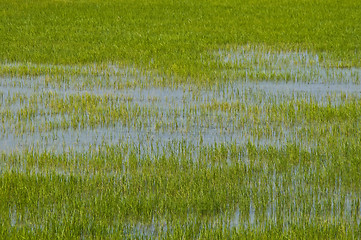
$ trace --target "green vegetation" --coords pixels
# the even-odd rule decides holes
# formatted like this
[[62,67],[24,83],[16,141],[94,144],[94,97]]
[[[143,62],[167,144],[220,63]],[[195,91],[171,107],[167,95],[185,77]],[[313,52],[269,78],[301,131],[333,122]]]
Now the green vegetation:
[[93,0],[73,1],[0,1],[0,144],[0,238],[9,239],[265,239],[273,238],[309,239],[353,239],[361,236],[361,93],[360,35],[361,9],[357,1],[313,1],[309,0],[283,1],[102,1]]
[[263,44],[277,49],[296,50],[308,50],[330,54],[335,65],[342,59],[342,66],[360,66],[361,9],[357,0],[332,1],[299,0],[293,1],[288,0],[260,1],[249,0],[240,2],[232,0],[226,1],[213,0],[209,1],[170,1],[166,0],[116,1],[112,0],[102,1],[52,1],[48,0],[38,1],[1,1],[0,3],[0,36],[2,37],[0,49],[0,59],[11,62],[22,62],[68,64],[116,62],[159,71],[183,77],[202,78],[214,78],[215,64],[208,56],[208,52],[229,46],[239,46],[247,44]]

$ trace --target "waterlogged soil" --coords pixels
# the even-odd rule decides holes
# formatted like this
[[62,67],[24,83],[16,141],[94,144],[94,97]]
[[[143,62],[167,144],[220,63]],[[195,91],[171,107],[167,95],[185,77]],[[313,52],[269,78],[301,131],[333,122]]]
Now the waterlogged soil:
[[[353,124],[354,129],[345,130],[336,121],[353,120],[348,109],[356,107],[361,95],[361,87],[359,83],[360,69],[341,69],[334,67],[326,67],[317,56],[305,52],[295,53],[273,53],[253,48],[246,47],[230,51],[220,51],[215,55],[219,62],[229,67],[224,71],[227,80],[201,89],[197,84],[179,84],[166,87],[158,85],[160,76],[134,69],[123,69],[110,65],[99,70],[96,66],[85,67],[55,66],[47,65],[42,68],[59,70],[61,75],[13,76],[0,76],[0,152],[4,155],[12,153],[18,154],[34,150],[38,153],[47,152],[56,154],[71,153],[90,154],[94,152],[100,152],[110,146],[120,146],[123,161],[128,162],[135,148],[139,158],[146,156],[154,159],[161,155],[179,155],[187,148],[189,158],[196,162],[204,150],[227,146],[221,163],[209,163],[210,168],[232,163],[231,158],[239,158],[249,171],[251,166],[249,153],[232,157],[230,147],[252,145],[260,148],[273,147],[277,149],[293,144],[310,153],[330,138],[348,143],[347,135],[357,134],[358,123]],[[317,217],[332,225],[347,223],[355,229],[360,226],[361,208],[354,207],[361,201],[361,192],[345,186],[340,176],[331,187],[318,187],[317,177],[327,171],[329,162],[327,158],[321,165],[310,164],[308,170],[300,169],[297,163],[287,170],[293,178],[285,179],[288,175],[277,172],[268,172],[267,162],[262,169],[255,169],[253,175],[247,175],[246,186],[248,197],[245,205],[236,204],[228,210],[202,220],[206,228],[217,228],[221,227],[265,230],[270,226],[281,224],[285,231],[292,225],[308,216],[308,224],[312,225]],[[160,232],[172,231],[172,222],[154,218],[151,222],[144,223],[139,220],[126,226],[130,235],[155,237]],[[16,226],[22,217],[17,211],[15,205],[8,210],[12,228]],[[189,210],[190,225],[199,218]],[[60,168],[55,171],[60,175],[71,176],[66,170]],[[47,175],[46,171],[40,167],[32,172]],[[18,172],[26,171],[26,163],[21,163]],[[7,161],[0,164],[1,171],[7,167]],[[322,111],[326,115],[318,116],[316,111]],[[18,67],[16,63],[5,67]],[[261,79],[254,79],[261,72]],[[253,196],[264,196],[259,199]],[[109,172],[111,176],[118,174]]]
[[353,67],[349,68],[338,67],[338,64],[331,64],[327,60],[321,60],[318,54],[314,54],[306,51],[304,52],[300,51],[298,52],[270,51],[261,47],[245,46],[225,51],[221,49],[215,53],[217,60],[227,66],[227,70],[223,71],[226,78],[237,78],[237,76],[242,76],[246,79],[256,80],[268,78],[272,81],[287,81],[298,82],[321,83],[360,83],[361,77],[361,69]]
[[[95,149],[104,144],[118,145],[125,142],[129,144],[141,145],[143,149],[152,149],[156,146],[161,149],[170,142],[185,141],[195,145],[201,144],[212,145],[216,143],[230,143],[243,144],[251,139],[262,145],[281,145],[290,141],[297,141],[296,130],[302,126],[282,126],[282,132],[276,132],[268,138],[253,139],[250,133],[257,124],[250,122],[239,127],[237,114],[230,111],[222,111],[216,108],[208,112],[197,111],[204,106],[221,103],[245,103],[247,107],[258,105],[262,114],[262,106],[272,103],[276,104],[292,99],[299,99],[312,100],[318,103],[326,104],[331,100],[332,104],[342,104],[344,98],[361,95],[361,85],[349,83],[312,83],[276,82],[265,81],[261,82],[238,82],[224,83],[219,89],[211,90],[197,90],[187,87],[173,89],[167,88],[138,88],[117,90],[106,88],[75,90],[68,89],[44,88],[40,91],[33,88],[26,88],[6,86],[0,86],[0,98],[3,114],[6,109],[15,116],[27,103],[15,100],[9,104],[8,99],[21,97],[36,98],[44,94],[56,94],[56,98],[65,99],[75,95],[79,96],[90,95],[101,99],[106,96],[112,96],[125,103],[130,112],[133,106],[150,111],[148,119],[132,119],[132,124],[126,124],[116,120],[109,126],[99,125],[73,128],[44,130],[40,127],[46,122],[54,122],[59,121],[63,118],[70,120],[69,114],[52,114],[46,102],[37,105],[37,111],[47,112],[44,114],[35,113],[31,121],[35,131],[16,132],[16,123],[11,120],[3,123],[3,129],[0,133],[0,150],[10,152],[36,148],[59,153],[71,149],[77,151],[87,151],[91,145]],[[172,126],[165,124],[172,119]]]

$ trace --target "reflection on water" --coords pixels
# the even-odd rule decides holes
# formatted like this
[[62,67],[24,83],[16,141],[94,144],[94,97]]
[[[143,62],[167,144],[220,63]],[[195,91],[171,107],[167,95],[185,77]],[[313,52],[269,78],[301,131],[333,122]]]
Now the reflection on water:
[[55,122],[64,119],[70,120],[71,116],[64,114],[52,114],[48,105],[40,99],[31,122],[35,131],[26,131],[20,134],[16,133],[15,129],[17,125],[13,121],[3,122],[3,127],[0,133],[0,150],[8,152],[32,148],[36,148],[58,152],[73,150],[84,151],[88,149],[91,144],[94,148],[105,142],[109,144],[118,144],[125,141],[131,144],[141,145],[143,149],[152,149],[156,145],[162,147],[173,141],[187,141],[192,144],[201,144],[208,145],[231,142],[242,144],[252,140],[261,145],[270,144],[281,146],[292,139],[297,141],[297,126],[284,126],[280,129],[274,128],[272,134],[265,137],[260,136],[256,138],[251,134],[258,125],[249,122],[241,126],[236,114],[231,111],[223,112],[216,109],[212,111],[204,112],[201,108],[213,104],[239,102],[251,107],[255,105],[259,106],[261,111],[265,105],[295,99],[311,100],[321,103],[327,103],[331,100],[334,104],[341,104],[344,98],[361,95],[361,85],[348,83],[320,84],[273,82],[232,82],[223,84],[219,89],[194,91],[190,88],[175,89],[165,88],[140,88],[116,90],[107,88],[92,89],[77,91],[51,88],[38,91],[34,88],[25,88],[5,86],[0,86],[0,102],[3,116],[10,112],[16,115],[21,109],[29,105],[29,99],[35,99],[43,95],[65,100],[73,96],[84,96],[89,95],[101,98],[110,96],[119,99],[114,104],[125,103],[129,110],[135,107],[148,112],[147,116],[137,119],[133,119],[133,124],[125,124],[121,122],[116,122],[109,126],[99,126],[80,128],[55,129],[46,131],[36,131],[46,122]]

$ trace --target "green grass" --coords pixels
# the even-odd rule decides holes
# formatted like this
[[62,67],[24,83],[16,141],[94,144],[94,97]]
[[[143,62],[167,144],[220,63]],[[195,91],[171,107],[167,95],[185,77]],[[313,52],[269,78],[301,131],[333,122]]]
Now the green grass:
[[[306,153],[297,147],[290,146],[281,150],[271,149],[257,151],[253,157],[251,145],[246,148],[225,149],[226,153],[235,154],[246,150],[251,160],[250,167],[243,163],[235,156],[228,164],[209,167],[208,159],[223,161],[219,157],[223,147],[217,148],[212,152],[204,151],[209,157],[202,156],[196,161],[180,155],[160,156],[154,159],[136,157],[136,153],[132,153],[127,162],[123,162],[120,147],[109,147],[102,153],[93,156],[77,155],[71,157],[46,153],[27,152],[20,156],[3,156],[1,160],[14,170],[5,170],[1,177],[1,199],[6,199],[6,203],[1,206],[2,234],[9,237],[25,236],[84,237],[114,237],[124,234],[125,228],[133,226],[134,235],[142,236],[141,230],[136,228],[137,224],[155,225],[161,235],[177,238],[178,234],[201,238],[203,234],[211,236],[219,231],[220,236],[229,236],[234,230],[239,235],[248,235],[256,238],[275,234],[280,236],[291,236],[350,237],[360,235],[359,220],[359,198],[352,196],[346,186],[353,186],[347,180],[347,176],[355,173],[328,171],[319,166],[318,153]],[[228,224],[236,206],[242,219],[248,222],[251,201],[255,210],[254,216],[258,225],[243,229],[243,224],[230,228]],[[268,217],[268,208],[276,203],[277,221]],[[346,198],[351,202],[351,213],[345,205]],[[288,162],[293,158],[306,159],[296,163]],[[22,170],[20,166],[23,161],[27,161],[27,168]],[[169,231],[160,230],[165,221]],[[346,153],[347,149],[340,147],[340,156]],[[351,150],[350,156],[355,157],[359,153]],[[360,183],[360,179],[353,179],[352,183]],[[339,189],[340,178],[344,187]],[[310,165],[314,165],[314,172],[310,171]],[[182,152],[188,152],[187,148],[183,148]],[[330,163],[338,160],[330,158]],[[210,227],[206,223],[214,221]],[[358,184],[354,189],[360,189]],[[296,165],[298,170],[294,171]]]
[[246,1],[76,1],[1,1],[0,24],[0,34],[2,41],[0,48],[0,59],[3,61],[66,64],[73,64],[101,62],[120,62],[127,65],[134,65],[184,77],[191,77],[198,81],[204,78],[214,78],[215,63],[208,56],[209,52],[228,46],[236,46],[248,44],[261,44],[278,49],[299,49],[331,54],[334,65],[341,61],[343,66],[360,66],[360,61],[361,9],[357,1],[346,0],[340,1],[316,1],[306,0],[288,1],[284,0],[270,1],[251,1]]
[[287,0],[269,1],[190,1],[70,0],[0,1],[0,238],[7,239],[305,239],[355,239],[361,235],[361,143],[360,48],[361,24],[361,5],[356,1],[347,0],[335,1]]

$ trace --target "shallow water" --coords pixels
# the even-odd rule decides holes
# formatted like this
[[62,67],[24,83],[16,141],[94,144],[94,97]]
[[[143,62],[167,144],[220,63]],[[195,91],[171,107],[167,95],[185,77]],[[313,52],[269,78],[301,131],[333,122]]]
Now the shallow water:
[[[294,143],[309,151],[316,148],[319,140],[311,135],[313,129],[322,129],[322,123],[290,123],[288,119],[270,122],[266,111],[270,105],[289,104],[296,100],[323,105],[341,106],[349,99],[361,97],[361,85],[356,84],[358,69],[337,69],[325,70],[315,57],[306,53],[277,55],[268,54],[229,52],[225,61],[234,64],[243,64],[247,61],[255,64],[250,71],[274,71],[278,66],[283,66],[279,71],[295,76],[294,71],[306,78],[301,81],[255,81],[245,78],[235,78],[204,89],[197,89],[197,86],[183,85],[168,87],[160,87],[152,83],[153,76],[140,71],[121,69],[115,66],[107,66],[112,71],[106,83],[101,83],[104,72],[91,73],[96,67],[81,68],[82,73],[59,83],[50,79],[47,85],[45,75],[29,77],[0,77],[0,119],[2,123],[0,130],[0,152],[21,154],[27,150],[39,152],[92,154],[103,151],[103,147],[120,146],[122,160],[127,161],[133,153],[155,159],[159,156],[173,154],[179,158],[187,148],[186,157],[195,161],[201,156],[207,159],[208,155],[201,152],[219,146],[245,146],[250,142],[257,147],[271,146],[280,149],[289,143]],[[345,189],[340,178],[330,187],[318,187],[313,179],[324,170],[315,165],[310,165],[306,171],[297,165],[287,173],[269,172],[265,162],[263,169],[256,169],[245,181],[243,203],[236,203],[205,219],[194,216],[190,208],[186,225],[200,220],[205,228],[216,229],[222,226],[231,229],[253,229],[262,231],[280,223],[285,231],[293,223],[302,224],[303,220],[313,225],[315,218],[321,218],[328,224],[345,223],[360,227],[361,209],[354,208],[361,200],[360,191]],[[159,215],[150,222],[130,222],[125,231],[131,235],[155,237],[172,229],[172,222],[168,222]],[[216,163],[208,163],[208,167],[221,167],[233,161],[243,163],[248,171],[253,171],[247,152],[239,149],[231,158],[231,150],[225,147],[225,152]],[[65,168],[43,169],[35,164],[29,174],[72,176],[72,172]],[[16,206],[9,206],[10,226],[19,226],[28,217],[18,212]],[[14,167],[4,159],[0,165],[0,172],[15,168],[15,172],[27,172],[26,159]],[[84,117],[85,125],[61,125],[62,121],[69,122],[77,115]],[[122,177],[124,172],[107,171],[102,177]],[[130,114],[130,118],[112,118],[112,111]],[[92,177],[98,173],[88,173],[86,167],[77,171],[82,177]],[[91,115],[108,119],[108,123],[100,122],[90,123]],[[134,85],[129,86],[111,87],[117,81]],[[326,133],[337,127],[332,122],[327,125]],[[63,112],[51,103],[65,104]],[[63,70],[79,71],[66,65]],[[324,168],[329,164],[329,159],[324,159]],[[72,104],[81,106],[73,111]],[[34,111],[27,113],[27,108]],[[327,74],[332,77],[326,80]]]
[[[65,100],[73,96],[90,96],[102,98],[110,96],[118,100],[114,104],[126,103],[129,109],[134,106],[149,111],[147,119],[141,118],[141,124],[135,118],[132,125],[116,122],[108,126],[98,126],[72,129],[38,130],[44,122],[57,122],[63,118],[70,122],[71,115],[65,114],[52,114],[46,102],[40,98],[31,121],[35,131],[26,131],[19,134],[16,130],[17,125],[11,118],[3,123],[3,130],[0,134],[0,150],[10,152],[32,148],[36,148],[58,152],[73,150],[82,151],[89,149],[89,145],[99,147],[104,141],[108,144],[118,144],[125,141],[131,144],[142,145],[142,149],[151,149],[156,144],[162,147],[173,141],[187,141],[192,144],[203,144],[208,145],[231,142],[242,144],[251,139],[261,145],[274,144],[279,146],[291,140],[297,140],[297,126],[283,127],[281,132],[275,127],[273,135],[267,137],[255,138],[252,134],[253,129],[257,124],[248,123],[240,127],[236,115],[230,115],[216,109],[212,112],[202,113],[199,108],[208,104],[239,102],[251,107],[255,105],[262,107],[270,102],[276,103],[293,99],[311,99],[321,103],[331,102],[337,105],[342,103],[345,98],[361,95],[361,85],[349,83],[332,83],[272,82],[268,81],[258,82],[233,82],[225,83],[217,89],[196,91],[192,88],[186,87],[172,89],[155,87],[145,88],[119,89],[103,88],[76,90],[52,87],[39,89],[37,83],[41,83],[42,76],[28,80],[33,83],[29,87],[9,86],[12,78],[0,79],[2,83],[7,82],[7,84],[0,85],[0,102],[4,116],[7,109],[15,115],[23,108],[29,106],[29,99],[41,96]],[[19,78],[13,78],[15,83]]]
[[285,80],[293,82],[329,83],[360,83],[361,77],[361,68],[340,68],[332,66],[325,61],[321,61],[319,55],[305,51],[293,52],[275,51],[271,51],[261,47],[245,46],[226,51],[222,49],[215,53],[215,57],[219,62],[227,65],[231,69],[224,72],[225,77],[237,78],[237,76],[241,75],[257,81],[257,76],[259,77],[266,78],[271,81],[279,81]]

